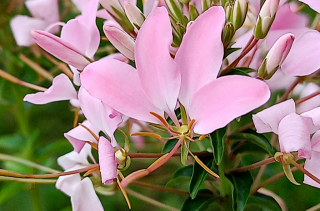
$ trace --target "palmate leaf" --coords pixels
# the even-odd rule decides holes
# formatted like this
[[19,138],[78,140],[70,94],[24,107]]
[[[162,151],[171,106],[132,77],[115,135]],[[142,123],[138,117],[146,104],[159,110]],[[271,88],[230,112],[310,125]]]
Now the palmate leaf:
[[256,133],[254,130],[249,129],[249,130],[244,131],[243,133],[239,133],[232,135],[228,137],[230,140],[234,140],[239,141],[243,140],[248,141],[258,146],[264,150],[271,156],[275,155],[274,154],[274,150],[272,146],[269,141],[264,135]]
[[233,186],[232,196],[233,206],[233,210],[236,211],[240,211],[244,210],[246,204],[250,193],[251,186],[253,182],[253,180],[249,171],[244,171],[246,172],[242,172],[230,175],[226,175],[228,179],[229,179]]

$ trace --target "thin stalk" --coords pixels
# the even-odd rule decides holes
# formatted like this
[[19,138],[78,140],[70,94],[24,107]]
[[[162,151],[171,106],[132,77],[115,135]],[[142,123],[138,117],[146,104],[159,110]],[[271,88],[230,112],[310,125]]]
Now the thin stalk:
[[133,196],[134,197],[142,200],[146,202],[159,208],[166,209],[170,211],[179,211],[178,209],[174,208],[171,207],[162,203],[160,203],[160,202],[150,198],[146,196],[129,189],[126,189],[126,190],[128,194]]
[[0,153],[0,160],[12,161],[29,166],[46,172],[55,173],[59,173],[60,171],[50,168],[46,167],[30,161],[24,160],[26,159],[19,158],[12,156]]
[[273,157],[266,159],[261,161],[248,166],[242,167],[232,170],[226,173],[228,174],[232,174],[241,172],[251,170],[259,167],[265,165],[272,163],[276,161]]
[[305,211],[316,211],[320,209],[320,204],[317,204],[317,205],[310,208]]
[[52,184],[56,183],[57,180],[55,179],[37,179],[21,178],[16,178],[4,176],[0,176],[0,181],[10,181],[24,183],[35,183],[48,184]]
[[24,62],[36,72],[40,74],[42,76],[50,81],[52,81],[54,77],[54,76],[47,71],[43,68],[37,63],[31,60],[24,55],[22,54],[18,57]]
[[295,161],[293,161],[295,160],[291,161],[293,165],[297,168],[302,172],[308,176],[312,179],[319,184],[320,184],[320,179],[315,176],[311,173],[305,169]]
[[1,77],[13,83],[29,88],[39,91],[43,92],[47,90],[48,89],[32,84],[28,83],[19,79],[4,71],[0,69],[0,77]]
[[233,132],[229,135],[228,136],[243,132],[244,131],[253,127],[254,125],[254,123],[252,122],[250,123],[248,123],[248,124],[241,127],[235,131]]
[[294,103],[297,105],[301,104],[301,103],[306,101],[320,94],[320,90],[318,91],[313,93],[305,97],[301,98]]
[[[131,158],[157,158],[161,157],[167,153],[128,153],[128,156]],[[194,152],[193,154],[200,157],[203,156],[212,156],[212,153],[206,152]],[[171,156],[174,157],[182,156],[181,155],[181,153],[175,153]]]
[[283,95],[277,102],[278,103],[285,101],[289,95],[293,90],[302,80],[299,76],[291,85],[286,91]]

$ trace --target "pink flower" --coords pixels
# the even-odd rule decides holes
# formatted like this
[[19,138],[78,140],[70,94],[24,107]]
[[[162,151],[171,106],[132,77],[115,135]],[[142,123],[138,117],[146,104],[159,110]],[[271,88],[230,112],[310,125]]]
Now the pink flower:
[[124,63],[113,60],[106,60],[95,62],[87,66],[81,76],[82,88],[86,89],[91,96],[95,97],[121,113],[136,119],[154,123],[161,123],[150,112],[155,113],[163,117],[165,112],[179,126],[174,111],[178,100],[184,105],[190,120],[195,119],[194,132],[201,134],[206,134],[224,126],[237,117],[250,111],[266,102],[270,94],[267,85],[262,81],[242,76],[227,76],[216,79],[222,62],[223,52],[223,46],[221,40],[221,32],[225,22],[224,10],[220,7],[212,7],[198,17],[190,27],[185,35],[174,61],[169,52],[172,41],[172,30],[166,8],[160,7],[154,10],[145,21],[138,34],[135,49],[136,69]]

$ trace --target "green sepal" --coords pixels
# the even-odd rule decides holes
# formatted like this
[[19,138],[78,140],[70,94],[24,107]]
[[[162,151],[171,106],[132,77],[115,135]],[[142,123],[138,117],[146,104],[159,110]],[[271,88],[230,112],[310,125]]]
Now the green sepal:
[[295,179],[292,173],[290,166],[290,164],[283,164],[283,169],[286,176],[290,182],[296,185],[300,185]]
[[189,165],[188,164],[187,160],[188,156],[188,151],[187,147],[189,147],[190,141],[188,140],[184,140],[182,145],[181,146],[181,163],[185,166]]

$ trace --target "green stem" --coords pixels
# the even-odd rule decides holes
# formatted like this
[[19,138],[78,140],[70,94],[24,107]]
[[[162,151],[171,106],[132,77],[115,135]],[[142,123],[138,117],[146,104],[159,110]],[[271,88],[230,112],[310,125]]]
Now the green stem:
[[11,181],[23,183],[35,183],[48,184],[52,184],[56,183],[57,180],[55,179],[37,179],[21,178],[16,178],[12,177],[0,176],[0,180],[3,181]]

